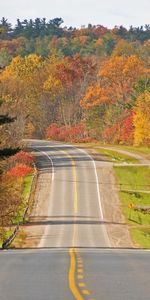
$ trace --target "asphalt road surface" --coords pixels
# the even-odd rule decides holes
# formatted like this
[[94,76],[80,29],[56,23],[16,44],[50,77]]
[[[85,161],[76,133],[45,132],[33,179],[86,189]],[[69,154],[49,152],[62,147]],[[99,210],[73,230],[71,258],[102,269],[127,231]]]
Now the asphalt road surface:
[[43,170],[48,167],[51,167],[50,171],[52,175],[49,198],[49,207],[44,220],[41,220],[41,224],[46,224],[45,232],[41,240],[40,247],[105,247],[109,246],[109,242],[106,230],[104,224],[102,208],[97,175],[95,164],[91,157],[85,152],[72,146],[49,142],[42,142],[30,142],[31,146],[38,151],[38,167]]
[[105,221],[103,217],[101,198],[95,164],[91,157],[83,151],[70,146],[44,141],[30,141],[30,146],[37,150],[41,157],[38,167],[44,170],[48,169],[51,173],[51,181],[49,199],[49,206],[46,217],[41,221],[45,226],[45,231],[41,240],[40,245],[41,249],[33,250],[7,250],[0,253],[0,299],[5,300],[9,299],[14,300],[57,300],[61,299],[66,300],[70,300],[74,299],[81,300],[150,300],[150,266],[149,261],[150,255],[150,251],[132,250],[115,250],[111,248],[105,227]]

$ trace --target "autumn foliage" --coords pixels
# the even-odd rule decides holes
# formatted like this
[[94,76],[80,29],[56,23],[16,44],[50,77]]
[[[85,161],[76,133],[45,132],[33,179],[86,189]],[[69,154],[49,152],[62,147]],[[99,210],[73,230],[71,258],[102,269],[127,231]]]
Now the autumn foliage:
[[129,102],[131,93],[134,87],[134,84],[143,76],[145,71],[144,66],[142,62],[138,57],[134,56],[125,57],[123,56],[117,56],[109,59],[104,62],[103,65],[98,72],[97,78],[98,84],[93,83],[93,85],[88,88],[84,97],[81,101],[81,106],[87,109],[93,107],[98,106],[104,103],[114,103],[118,101],[122,101],[125,105],[125,102]]
[[46,136],[48,139],[55,140],[64,141],[81,142],[85,142],[90,140],[86,128],[84,124],[79,124],[72,126],[60,126],[55,123],[53,123],[47,128],[46,132]]
[[150,145],[150,92],[148,91],[146,91],[140,95],[137,100],[137,102],[135,108],[135,112],[133,122],[134,120],[134,125],[135,129],[134,134],[134,143],[137,145],[145,144]]
[[[79,29],[62,27],[63,21],[60,17],[49,21],[38,18],[31,20],[18,21],[14,29],[6,19],[2,18],[0,25],[0,98],[3,102],[2,109],[2,115],[13,117],[15,122],[0,128],[2,139],[1,147],[10,144],[10,147],[18,147],[20,142],[24,138],[44,138],[47,131],[47,138],[65,141],[70,140],[76,141],[88,139],[94,137],[102,142],[106,141],[129,144],[147,144],[149,140],[147,129],[149,125],[148,117],[142,111],[142,102],[139,97],[150,90],[150,26],[124,28],[123,26],[115,26],[112,30],[101,25],[89,25]],[[27,163],[23,154],[18,163]]]
[[16,166],[12,168],[7,172],[8,176],[19,177],[23,177],[31,173],[32,173],[33,170],[32,167],[28,166],[24,164],[17,164]]
[[117,123],[111,126],[112,127],[107,127],[103,132],[103,138],[105,142],[110,143],[115,143],[132,144],[133,142],[134,129],[133,124],[133,113],[132,113],[124,119],[119,123]]
[[34,160],[33,155],[30,154],[30,153],[23,151],[21,151],[19,152],[12,157],[11,158],[12,161],[16,162],[16,161],[24,164],[28,164],[30,165],[32,164]]

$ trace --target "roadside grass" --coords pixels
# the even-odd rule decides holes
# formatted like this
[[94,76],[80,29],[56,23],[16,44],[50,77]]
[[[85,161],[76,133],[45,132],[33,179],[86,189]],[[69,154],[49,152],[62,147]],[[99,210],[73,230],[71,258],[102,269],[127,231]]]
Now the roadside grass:
[[[150,147],[142,146],[129,146],[117,144],[106,144],[96,141],[98,142],[84,143],[78,143],[74,145],[78,147],[79,147],[95,149],[95,148],[97,149],[98,147],[115,148],[114,152],[117,152],[116,148],[118,148],[118,150],[124,150],[139,154],[144,154],[144,156],[150,159]],[[108,151],[112,151],[110,150],[108,149]]]
[[23,188],[22,196],[25,201],[28,199],[30,192],[32,182],[33,176],[33,174],[31,174],[27,175],[24,179]]
[[149,249],[150,247],[150,228],[146,228],[146,227],[142,229],[134,228],[131,229],[131,235],[134,240],[139,244],[143,246],[144,248]]
[[[144,166],[139,167],[135,166],[127,166],[123,167],[115,166],[114,170],[118,185],[119,185],[120,189],[119,195],[121,200],[122,210],[124,214],[130,229],[133,240],[141,246],[146,248],[150,248],[150,214],[144,214],[143,212],[135,211],[134,207],[135,205],[146,206],[150,206],[150,192],[150,170],[148,167]],[[130,209],[130,205],[134,205]]]
[[105,149],[101,148],[95,148],[97,147],[93,148],[99,153],[103,155],[111,161],[113,162],[122,163],[137,163],[140,162],[136,159],[125,154],[120,153],[116,151],[112,150]]
[[139,154],[143,154],[146,158],[150,159],[150,147],[138,146],[125,146],[117,145],[116,147],[121,150],[125,150],[135,153]]
[[28,174],[30,175],[25,176],[23,182],[23,186],[21,198],[22,200],[18,210],[17,216],[14,218],[13,223],[15,224],[22,223],[24,220],[24,213],[26,208],[28,204],[28,201],[31,187],[33,178],[33,174]]
[[114,169],[117,175],[119,185],[121,185],[121,190],[127,189],[130,190],[136,190],[149,191],[150,189],[150,169],[146,166],[123,166],[125,167],[119,166],[114,166]]
[[0,249],[2,247],[3,241],[7,239],[12,235],[13,231],[14,230],[10,229],[4,230],[4,233],[2,228],[1,227],[0,231],[0,235],[1,233],[3,237],[4,238],[0,239]]

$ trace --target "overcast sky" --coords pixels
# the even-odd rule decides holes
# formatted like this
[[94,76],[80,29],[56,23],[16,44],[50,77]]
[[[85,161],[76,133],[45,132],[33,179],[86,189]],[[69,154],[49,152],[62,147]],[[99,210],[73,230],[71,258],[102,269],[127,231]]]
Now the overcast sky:
[[0,17],[4,17],[14,24],[17,18],[26,19],[40,17],[40,18],[45,17],[48,19],[52,19],[56,17],[62,17],[64,21],[64,25],[80,27],[82,25],[86,25],[90,23],[94,25],[101,24],[110,28],[116,25],[122,25],[127,26],[131,25],[136,26],[147,24],[150,24],[150,0],[94,0],[74,0],[76,1],[68,0],[4,0],[0,0]]

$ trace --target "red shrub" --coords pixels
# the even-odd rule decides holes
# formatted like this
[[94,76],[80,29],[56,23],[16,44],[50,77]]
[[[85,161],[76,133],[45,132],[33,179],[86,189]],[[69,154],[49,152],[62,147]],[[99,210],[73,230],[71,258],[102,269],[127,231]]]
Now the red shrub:
[[61,141],[65,141],[66,142],[70,140],[69,135],[70,128],[67,126],[62,126],[58,129],[60,130],[58,137],[58,140]]
[[28,175],[28,174],[32,173],[33,170],[32,167],[28,166],[24,164],[17,164],[16,166],[10,169],[7,173],[7,175],[15,177],[22,177]]
[[24,163],[32,164],[33,160],[34,160],[32,155],[30,153],[22,151],[19,152],[12,157],[13,160],[16,161],[20,161]]
[[79,142],[85,141],[88,137],[88,135],[84,124],[79,124],[72,126],[58,126],[57,124],[53,123],[48,128],[46,132],[46,137],[50,139],[54,139],[56,140],[68,142],[66,141]]
[[27,152],[21,151],[19,152],[13,156],[10,157],[8,161],[8,169],[11,169],[17,165],[15,164],[23,164],[29,166],[31,166],[34,160],[33,156],[29,153]]
[[53,139],[57,140],[60,133],[60,129],[58,125],[55,123],[53,123],[47,128],[46,133],[46,137],[49,139]]

